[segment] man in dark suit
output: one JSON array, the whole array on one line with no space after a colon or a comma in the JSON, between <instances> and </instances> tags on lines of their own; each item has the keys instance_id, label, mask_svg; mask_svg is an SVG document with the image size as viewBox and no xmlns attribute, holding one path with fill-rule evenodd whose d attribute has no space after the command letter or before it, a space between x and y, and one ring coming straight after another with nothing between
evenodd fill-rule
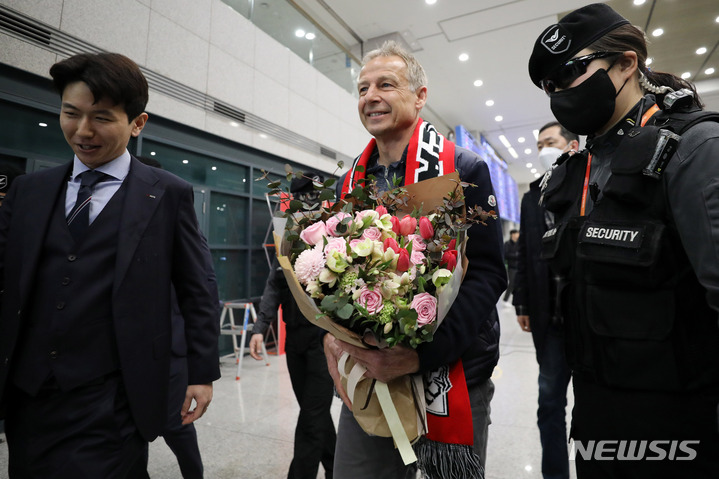
<instances>
[{"instance_id":1,"label":"man in dark suit","mask_svg":"<svg viewBox=\"0 0 719 479\"><path fill-rule=\"evenodd\" d=\"M146 442L155 438L166 425L171 342L171 289L175 288L186 335L189 384L181 413L184 423L190 423L203 415L212 399L212 382L219 378L217 304L204 259L205 244L194 213L192 186L170 173L144 165L127 153L129 138L138 136L146 123L147 83L135 62L117 53L80 54L55 64L49 71L62 98L60 126L75 155L72 163L17 178L0 209L0 276L2 283L0 305L0 411L5 412L10 478L125 478L141 456Z\"/></svg>"},{"instance_id":2,"label":"man in dark suit","mask_svg":"<svg viewBox=\"0 0 719 479\"><path fill-rule=\"evenodd\" d=\"M555 299L557 290L555 278L551 274L548 264L541 259L542 238L545 232L554 226L553 217L539 202L541 195L541 178L531 183L521 202L520 233L518 247L517 269L513 302L521 329L532 334L539 366L539 384L537 420L542 446L542 471L544 479L569 479L569 465L566 430L566 397L570 374L564 348L564 331L563 320L557 313ZM557 158L565 152L579 150L579 137L563 128L558 122L552 122L543 126L539 131L537 143L540 167L548 171Z\"/></svg>"}]
</instances>

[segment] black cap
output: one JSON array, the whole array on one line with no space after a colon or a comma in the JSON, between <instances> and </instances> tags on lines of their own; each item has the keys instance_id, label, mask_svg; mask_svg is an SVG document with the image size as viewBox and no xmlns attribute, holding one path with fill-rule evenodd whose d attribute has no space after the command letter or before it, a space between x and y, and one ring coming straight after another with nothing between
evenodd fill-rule
<instances>
[{"instance_id":1,"label":"black cap","mask_svg":"<svg viewBox=\"0 0 719 479\"><path fill-rule=\"evenodd\" d=\"M560 66L576 56L578 52L587 47L614 29L630 22L606 4L596 3L583 7L568 14L557 23L548 27L538 38L529 61L529 72L532 82L541 88L540 82Z\"/></svg>"},{"instance_id":2,"label":"black cap","mask_svg":"<svg viewBox=\"0 0 719 479\"><path fill-rule=\"evenodd\" d=\"M290 185L290 193L309 193L315 191L312 182L323 182L325 178L321 174L314 172L304 172L302 177L298 178L293 178Z\"/></svg>"}]
</instances>

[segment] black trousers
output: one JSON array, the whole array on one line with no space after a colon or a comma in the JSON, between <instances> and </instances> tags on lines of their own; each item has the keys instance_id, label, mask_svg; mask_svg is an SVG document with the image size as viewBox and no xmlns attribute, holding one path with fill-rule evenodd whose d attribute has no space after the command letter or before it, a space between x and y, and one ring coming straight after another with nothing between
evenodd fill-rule
<instances>
[{"instance_id":1,"label":"black trousers","mask_svg":"<svg viewBox=\"0 0 719 479\"><path fill-rule=\"evenodd\" d=\"M294 446L294 455L288 475L288 479L316 479L320 462L323 466L326 478L332 478L336 433L330 410L334 394L334 385L327 368L326 359L320 342L318 341L304 351L299 352L288 349L286 353L287 364L294 392L300 407L300 411L295 431Z\"/></svg>"},{"instance_id":2,"label":"black trousers","mask_svg":"<svg viewBox=\"0 0 719 479\"><path fill-rule=\"evenodd\" d=\"M32 397L10 385L8 389L8 405L6 421L6 433L9 451L9 477L13 479L129 479L131 469L137 461L141 460L143 447L147 444L138 432L133 422L120 374L112 374L65 393L54 386L44 387L37 396Z\"/></svg>"},{"instance_id":3,"label":"black trousers","mask_svg":"<svg viewBox=\"0 0 719 479\"><path fill-rule=\"evenodd\" d=\"M681 478L706 479L719 477L719 448L718 415L719 394L715 391L677 393L632 391L609 388L574 377L575 404L573 414L571 435L575 442L576 466L578 479L672 479ZM591 453L585 450L589 445ZM627 455L634 457L627 461Z\"/></svg>"}]
</instances>

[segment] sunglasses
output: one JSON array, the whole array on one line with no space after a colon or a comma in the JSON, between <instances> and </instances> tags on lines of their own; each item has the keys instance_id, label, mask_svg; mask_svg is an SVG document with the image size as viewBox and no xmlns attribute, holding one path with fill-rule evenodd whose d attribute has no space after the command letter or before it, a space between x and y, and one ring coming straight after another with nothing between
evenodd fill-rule
<instances>
[{"instance_id":1,"label":"sunglasses","mask_svg":"<svg viewBox=\"0 0 719 479\"><path fill-rule=\"evenodd\" d=\"M597 52L571 59L559 67L549 76L540 82L543 89L548 95L560 89L567 89L575 80L586 72L589 65L593 60L619 55L622 53L614 52L605 52Z\"/></svg>"}]
</instances>

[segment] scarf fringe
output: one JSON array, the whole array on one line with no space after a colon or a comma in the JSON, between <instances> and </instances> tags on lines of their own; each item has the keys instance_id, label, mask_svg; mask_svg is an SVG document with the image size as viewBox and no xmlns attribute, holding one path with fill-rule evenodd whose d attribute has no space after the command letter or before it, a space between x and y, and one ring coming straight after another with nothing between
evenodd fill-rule
<instances>
[{"instance_id":1,"label":"scarf fringe","mask_svg":"<svg viewBox=\"0 0 719 479\"><path fill-rule=\"evenodd\" d=\"M417 457L417 465L424 479L484 479L484 469L479 458L469 445L441 443L422 437L414 446Z\"/></svg>"}]
</instances>

